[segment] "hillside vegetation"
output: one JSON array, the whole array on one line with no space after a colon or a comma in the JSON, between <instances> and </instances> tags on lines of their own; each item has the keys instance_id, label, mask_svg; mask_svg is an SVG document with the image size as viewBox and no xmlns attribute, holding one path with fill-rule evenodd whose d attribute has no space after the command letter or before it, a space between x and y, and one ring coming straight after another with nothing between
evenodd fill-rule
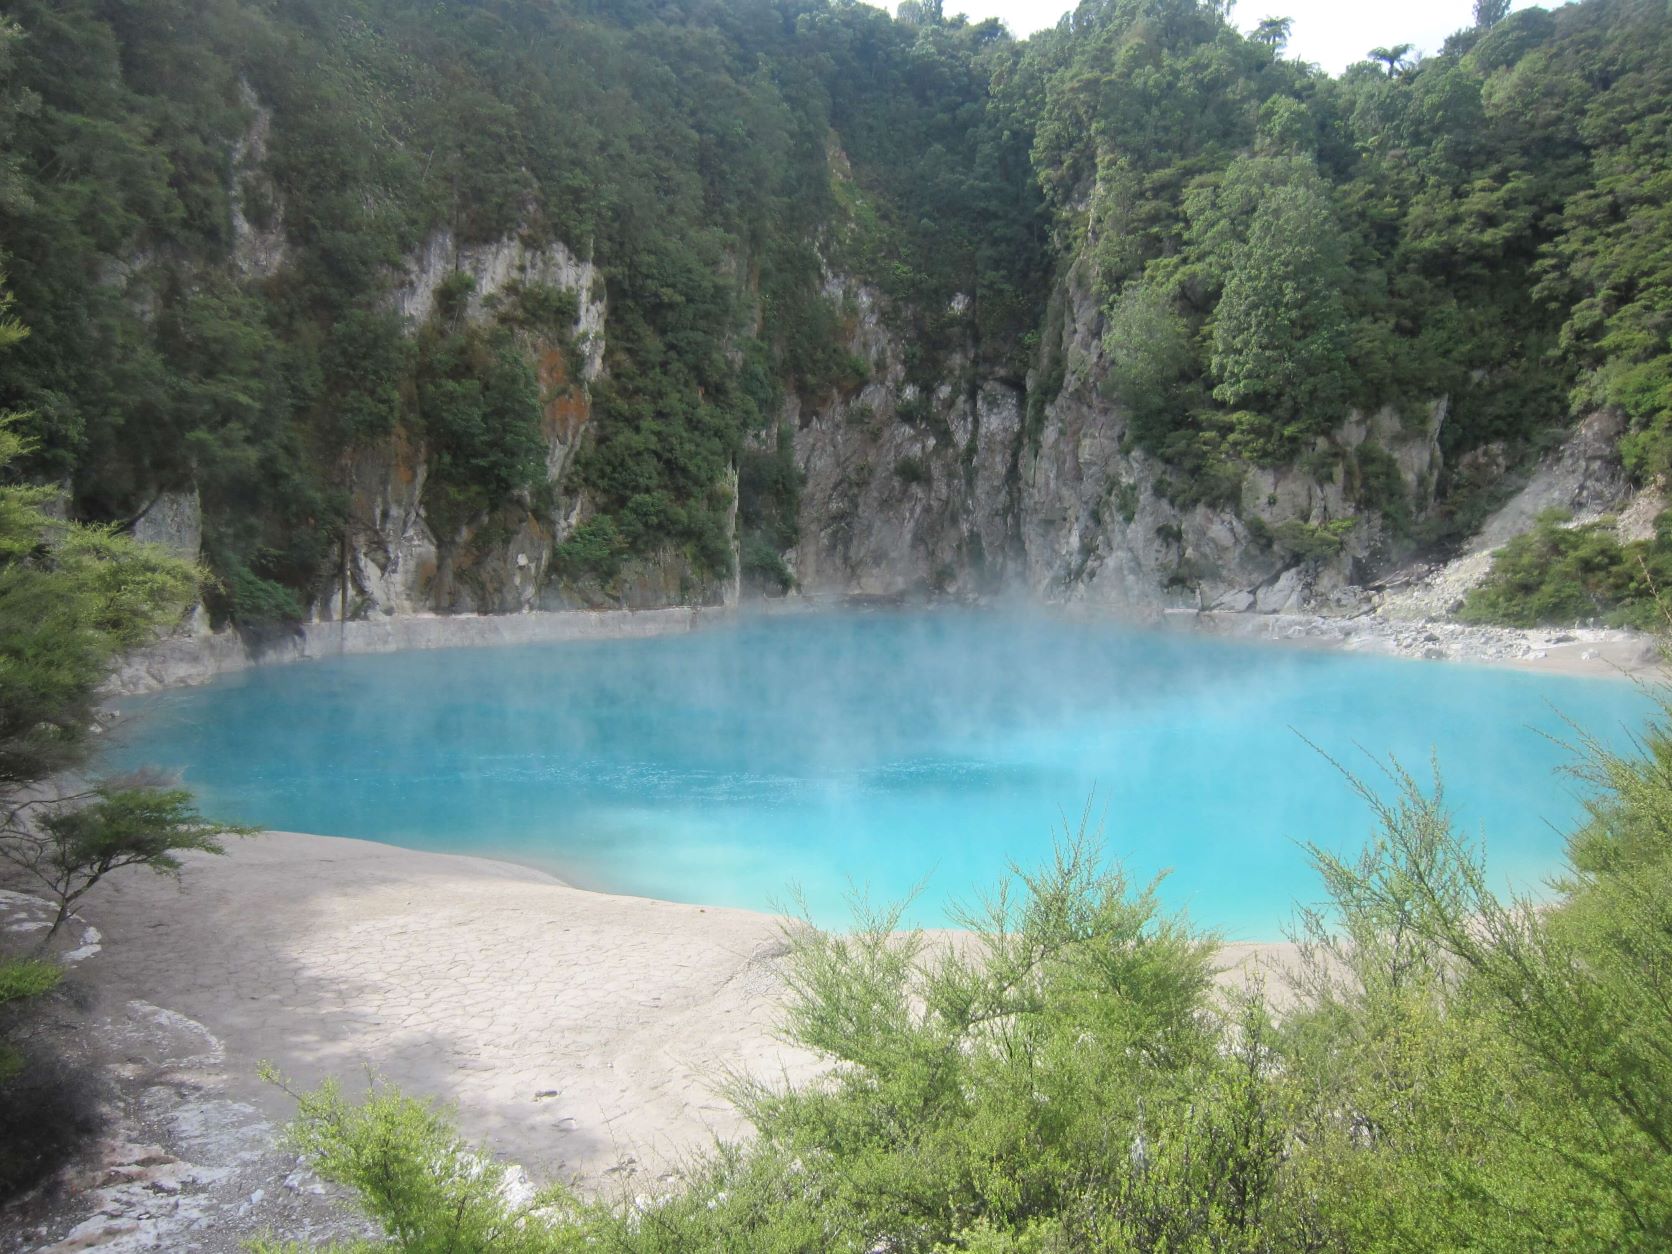
<instances>
[{"instance_id":1,"label":"hillside vegetation","mask_svg":"<svg viewBox=\"0 0 1672 1254\"><path fill-rule=\"evenodd\" d=\"M1495 555L1490 577L1470 593L1460 613L1464 621L1529 627L1595 621L1653 631L1667 626L1663 597L1672 584L1672 514L1661 514L1653 538L1621 544L1607 520L1569 527L1569 516L1559 510L1540 516L1532 530L1513 539Z\"/></svg>"},{"instance_id":2,"label":"hillside vegetation","mask_svg":"<svg viewBox=\"0 0 1672 1254\"><path fill-rule=\"evenodd\" d=\"M1405 526L1412 546L1440 546L1469 528L1511 468L1581 411L1616 405L1631 419L1623 455L1642 477L1671 463L1672 29L1660 0L1593 0L1467 28L1418 65L1394 54L1333 77L1284 58L1282 21L1243 36L1210 0L1088 0L1058 26L1023 42L917 2L899 18L844 0L513 0L418 5L401 0L11 0L0 44L0 234L15 292L35 331L0 378L0 407L28 412L32 478L69 484L79 516L127 524L164 491L200 494L214 613L244 624L298 616L331 584L343 557L355 451L382 445L422 450L425 514L444 545L551 501L541 410L554 386L545 347L573 344L576 301L606 300L604 373L590 385L591 422L568 479L553 579L607 590L633 562L673 553L698 580L724 579L740 555L763 588L786 587L799 484L784 401L853 390L874 367L846 347L855 312L827 278L847 275L876 289L907 352L912 385L968 387L945 363L1024 386L1034 429L1070 370L1061 332L1069 273L1088 278L1104 311L1108 402L1130 414L1126 440L1165 459L1173 497L1233 505L1246 467L1297 464L1322 477L1344 466L1356 500ZM475 309L465 275L418 326L399 316L392 296L427 243L445 230L454 242L559 242L598 265L598 292L517 289ZM1352 409L1397 405L1412 415L1449 396L1439 508L1416 518L1382 449L1343 450L1329 439Z\"/></svg>"}]
</instances>

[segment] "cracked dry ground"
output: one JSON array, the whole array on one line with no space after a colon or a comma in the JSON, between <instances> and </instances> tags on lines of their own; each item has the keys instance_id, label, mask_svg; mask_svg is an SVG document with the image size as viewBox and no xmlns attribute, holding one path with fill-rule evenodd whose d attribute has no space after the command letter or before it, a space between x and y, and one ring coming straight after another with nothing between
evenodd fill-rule
<instances>
[{"instance_id":1,"label":"cracked dry ground","mask_svg":"<svg viewBox=\"0 0 1672 1254\"><path fill-rule=\"evenodd\" d=\"M181 882L131 873L95 890L81 910L104 933L104 948L84 975L111 994L167 1008L202 1024L224 1045L226 1092L281 1125L293 1109L289 1097L257 1079L258 1063L270 1060L293 1084L310 1087L333 1075L352 1090L376 1075L411 1093L455 1104L464 1135L525 1168L536 1180L565 1182L596 1191L644 1192L671 1175L684 1156L743 1131L743 1122L716 1090L728 1071L795 1080L814 1073L815 1062L776 1040L782 942L775 921L757 914L590 893L514 866L323 837L271 834L235 842L225 858L192 857Z\"/></svg>"}]
</instances>

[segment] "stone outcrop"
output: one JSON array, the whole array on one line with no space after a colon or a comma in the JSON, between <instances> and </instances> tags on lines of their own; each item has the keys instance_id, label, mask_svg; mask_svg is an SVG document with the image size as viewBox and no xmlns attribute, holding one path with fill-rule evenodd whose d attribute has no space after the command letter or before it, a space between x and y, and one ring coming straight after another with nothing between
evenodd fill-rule
<instances>
[{"instance_id":1,"label":"stone outcrop","mask_svg":"<svg viewBox=\"0 0 1672 1254\"><path fill-rule=\"evenodd\" d=\"M1489 552L1531 528L1540 514L1552 509L1566 510L1582 522L1618 510L1631 496L1631 484L1618 452L1618 441L1625 431L1624 417L1606 409L1588 415L1567 440L1541 461L1523 488L1487 520L1469 547L1471 552Z\"/></svg>"},{"instance_id":2,"label":"stone outcrop","mask_svg":"<svg viewBox=\"0 0 1672 1254\"><path fill-rule=\"evenodd\" d=\"M202 511L199 496L195 491L161 493L143 510L133 525L134 538L142 542L159 545L177 556L196 562L200 554L202 538Z\"/></svg>"},{"instance_id":3,"label":"stone outcrop","mask_svg":"<svg viewBox=\"0 0 1672 1254\"><path fill-rule=\"evenodd\" d=\"M603 285L594 265L558 242L513 237L482 244L460 244L445 230L431 237L413 260L394 296L395 307L414 330L431 316L441 287L455 273L471 277L465 316L478 319L490 316L496 301L515 285L555 288L575 295L575 324L559 339L530 337L526 345L540 388L549 504L537 508L531 499L470 521L451 533L438 535L426 509L427 453L417 435L404 429L356 455L349 469L351 507L348 537L336 586L318 606L322 620L431 612L511 613L558 607L547 578L554 550L574 527L583 505L568 476L591 415L590 385L602 371L608 310Z\"/></svg>"},{"instance_id":4,"label":"stone outcrop","mask_svg":"<svg viewBox=\"0 0 1672 1254\"><path fill-rule=\"evenodd\" d=\"M583 379L590 384L602 371L608 305L602 278L591 259L581 259L560 242L533 242L520 236L485 243L460 245L448 230L432 235L410 266L405 281L395 292L395 305L412 326L423 323L432 315L440 286L455 274L469 275L474 284L468 298L468 315L479 319L488 312L494 299L514 284L545 287L574 293L577 303L577 316L572 335L584 358Z\"/></svg>"},{"instance_id":5,"label":"stone outcrop","mask_svg":"<svg viewBox=\"0 0 1672 1254\"><path fill-rule=\"evenodd\" d=\"M890 596L929 592L979 595L1014 588L1052 602L1083 603L1126 613L1154 613L1173 607L1290 612L1313 607L1350 609L1362 606L1361 582L1402 555L1400 539L1379 512L1354 494L1351 467L1372 448L1395 470L1406 509L1416 517L1432 506L1441 465L1439 436L1448 408L1441 398L1415 423L1390 410L1353 416L1297 466L1247 469L1235 504L1179 504L1168 497L1175 471L1132 444L1127 415L1107 397L1101 306L1078 271L1069 273L1062 295L1066 312L1055 351L1064 364L1064 383L1030 430L1028 390L1014 379L982 371L974 342L941 363L939 388L927 392L907 380L905 343L888 325L880 296L862 285L834 276L825 291L847 316L849 351L870 366L869 380L857 390L812 407L792 401L787 418L805 478L801 540L792 561L800 588L809 596Z\"/></svg>"},{"instance_id":6,"label":"stone outcrop","mask_svg":"<svg viewBox=\"0 0 1672 1254\"><path fill-rule=\"evenodd\" d=\"M781 416L804 476L799 544L785 558L801 593L811 598L992 595L1007 591L1129 614L1190 610L1357 613L1371 604L1366 592L1410 558L1409 526L1434 506L1447 401L1438 397L1425 414L1353 413L1302 457L1282 468L1250 467L1206 501L1170 466L1136 446L1128 414L1110 397L1102 304L1085 261L1075 261L1059 277L1046 339L1027 380L983 351L969 296L956 296L938 320L956 330L930 370L879 292L846 274L826 273L824 295L840 312L846 350L866 368L863 382L819 398L790 397ZM517 284L572 292L577 318L562 336L524 336L542 393L546 489L442 532L426 503L429 457L419 432L404 430L355 454L343 470L351 511L338 568L313 612L322 622L437 613L514 613L598 605L600 591L564 587L553 573L554 554L590 509L571 471L591 423L591 387L603 372L609 316L604 282L593 262L560 242L529 232L473 243L439 230L418 249L392 293L392 305L414 331L430 319L451 276L468 275L464 316L484 320ZM1624 503L1616 420L1596 414L1491 521L1472 550L1484 555L1555 504L1587 516ZM232 153L234 255L241 274L268 277L285 263L282 212L262 169L271 114L246 90L251 125ZM737 582L702 580L674 554L629 569L610 596L621 608L736 603ZM1506 472L1487 448L1461 469L1493 478ZM1641 533L1656 514L1645 503L1631 526ZM1364 488L1373 462L1378 492Z\"/></svg>"},{"instance_id":7,"label":"stone outcrop","mask_svg":"<svg viewBox=\"0 0 1672 1254\"><path fill-rule=\"evenodd\" d=\"M1541 515L1553 509L1571 514L1571 525L1582 525L1613 516L1617 536L1623 543L1652 538L1655 520L1666 507L1663 485L1657 481L1635 490L1619 455L1618 442L1625 430L1624 419L1615 412L1599 411L1587 416L1565 440L1538 463L1523 486L1488 517L1462 554L1448 562L1401 572L1378 591L1376 606L1380 615L1391 620L1443 619L1459 610L1470 592L1488 578L1494 554L1509 541L1531 529Z\"/></svg>"},{"instance_id":8,"label":"stone outcrop","mask_svg":"<svg viewBox=\"0 0 1672 1254\"><path fill-rule=\"evenodd\" d=\"M241 82L240 101L252 116L245 134L233 145L230 162L229 206L232 232L233 264L244 279L266 279L278 273L288 259L283 210L276 186L264 169L274 111L261 102L248 82Z\"/></svg>"},{"instance_id":9,"label":"stone outcrop","mask_svg":"<svg viewBox=\"0 0 1672 1254\"><path fill-rule=\"evenodd\" d=\"M869 366L869 379L857 390L813 406L791 400L786 416L804 476L801 540L790 561L800 587L809 596L894 596L917 592L986 592L1002 586L1018 553L1013 488L1025 393L1016 381L990 378L959 389L952 382L973 376L973 353L954 352L938 374L945 382L928 392L907 381L904 341L885 321L881 296L863 284L832 276L825 292L844 312L850 327L847 350Z\"/></svg>"},{"instance_id":10,"label":"stone outcrop","mask_svg":"<svg viewBox=\"0 0 1672 1254\"><path fill-rule=\"evenodd\" d=\"M1282 468L1248 468L1236 505L1180 504L1169 498L1170 468L1133 446L1125 413L1105 397L1106 362L1100 306L1085 284L1070 276L1062 351L1067 367L1064 388L1047 406L1037 446L1026 449L1021 474L1020 512L1029 586L1043 597L1128 611L1158 611L1173 606L1273 613L1354 601L1365 572L1388 558L1397 545L1380 513L1355 500L1348 487L1348 465L1369 444L1391 457L1408 503L1419 513L1431 504L1440 464L1439 435L1447 405L1438 401L1414 429L1391 410L1349 417L1335 437L1318 441L1312 457ZM1284 526L1314 529L1353 519L1326 555L1299 554L1281 540Z\"/></svg>"}]
</instances>

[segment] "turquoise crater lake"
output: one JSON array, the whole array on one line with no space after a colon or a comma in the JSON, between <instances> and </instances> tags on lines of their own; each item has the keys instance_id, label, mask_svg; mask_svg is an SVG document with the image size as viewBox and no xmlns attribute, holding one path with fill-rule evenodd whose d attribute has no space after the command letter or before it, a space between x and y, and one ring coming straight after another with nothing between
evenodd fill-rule
<instances>
[{"instance_id":1,"label":"turquoise crater lake","mask_svg":"<svg viewBox=\"0 0 1672 1254\"><path fill-rule=\"evenodd\" d=\"M1395 754L1419 771L1437 753L1458 822L1484 834L1495 875L1532 890L1559 866L1565 833L1581 811L1574 783L1562 775L1564 717L1622 747L1652 709L1631 683L1243 644L1033 616L942 612L763 617L689 635L634 640L353 657L253 670L206 687L126 700L111 764L175 768L214 815L274 828L365 838L421 849L501 857L544 867L581 886L688 902L770 909L798 889L821 922L844 922L850 885L890 901L925 883L910 918L929 926L946 923L946 905L994 884L1011 861L1036 865L1088 805L1105 830L1105 846L1140 882L1170 867L1162 898L1234 938L1274 939L1296 900L1315 900L1318 889L1297 841L1356 849L1373 829L1363 805L1307 739L1354 768L1375 772L1364 751Z\"/></svg>"}]
</instances>

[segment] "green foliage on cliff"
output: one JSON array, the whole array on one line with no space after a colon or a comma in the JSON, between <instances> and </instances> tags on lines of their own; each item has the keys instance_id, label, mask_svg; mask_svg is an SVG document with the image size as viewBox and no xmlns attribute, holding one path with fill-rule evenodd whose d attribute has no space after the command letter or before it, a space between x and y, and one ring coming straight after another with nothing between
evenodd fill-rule
<instances>
[{"instance_id":1,"label":"green foliage on cliff","mask_svg":"<svg viewBox=\"0 0 1672 1254\"><path fill-rule=\"evenodd\" d=\"M1218 382L1213 395L1226 403L1273 415L1275 428L1268 440L1279 453L1296 448L1304 437L1328 429L1343 403L1347 323L1339 291L1347 276L1342 243L1323 195L1315 187L1301 184L1271 190L1255 211L1246 238L1232 255L1221 300L1214 314L1211 368Z\"/></svg>"},{"instance_id":2,"label":"green foliage on cliff","mask_svg":"<svg viewBox=\"0 0 1672 1254\"><path fill-rule=\"evenodd\" d=\"M1513 539L1494 555L1489 577L1470 593L1459 616L1465 621L1520 626L1571 626L1590 623L1658 630L1666 626L1663 598L1672 586L1672 514L1662 514L1656 521L1653 539L1620 543L1610 520L1569 527L1570 515L1559 509L1543 513L1532 530Z\"/></svg>"},{"instance_id":3,"label":"green foliage on cliff","mask_svg":"<svg viewBox=\"0 0 1672 1254\"><path fill-rule=\"evenodd\" d=\"M1669 26L1659 0L1601 0L1481 21L1418 65L1363 63L1336 79L1283 58L1280 30L1243 37L1210 0L1085 0L1063 23L1026 41L919 4L904 18L844 0L696 0L415 6L399 0L89 0L73 5L16 0L0 29L0 239L36 331L0 380L0 405L28 411L32 477L70 481L80 517L125 524L162 491L199 490L217 614L248 622L291 614L330 584L354 492L356 455L398 437L429 460L427 508L446 532L540 508L541 352L556 344L578 365L572 315L582 297L607 300L605 365L571 481L597 526L557 565L607 580L626 563L671 555L708 582L731 570L732 472L746 501L740 540L757 575L796 507L798 483L771 462L787 397L812 405L863 385L876 366L851 350L857 307L832 272L873 286L921 395L995 376L1029 384L1030 437L1059 389L1085 372L1131 415L1130 440L1165 461L1179 501L1232 499L1240 465L1293 463L1333 436L1350 406L1419 409L1446 394L1448 466L1477 445L1505 441L1510 461L1574 408L1617 404L1632 418L1627 456L1646 475L1671 464L1672 352L1668 347ZM486 310L432 335L395 314L394 291L442 233L458 245L562 243L600 267L598 290ZM1105 356L1092 363L1063 337L1083 291L1106 309Z\"/></svg>"},{"instance_id":4,"label":"green foliage on cliff","mask_svg":"<svg viewBox=\"0 0 1672 1254\"><path fill-rule=\"evenodd\" d=\"M133 865L176 872L179 850L218 850L217 827L198 816L187 793L140 778L86 782L96 742L98 692L119 657L178 621L198 591L199 572L192 564L106 528L57 518L55 489L21 485L11 478L17 463L33 450L19 431L26 416L0 412L0 866L9 884L47 895L58 910L40 941L48 944L84 892L112 871ZM30 1004L58 983L58 969L37 955L22 958L12 949L20 934L15 927L0 946L0 1202L53 1172L97 1120L89 1078L67 1073L35 1043L20 1044ZM0 275L0 352L15 352L30 339Z\"/></svg>"},{"instance_id":5,"label":"green foliage on cliff","mask_svg":"<svg viewBox=\"0 0 1672 1254\"><path fill-rule=\"evenodd\" d=\"M1415 412L1442 394L1453 400L1441 437L1450 465L1478 445L1506 441L1512 460L1573 410L1618 404L1633 418L1627 454L1642 472L1662 470L1672 362L1668 357L1665 184L1672 148L1667 128L1669 24L1657 0L1607 0L1484 18L1416 66L1357 65L1336 79L1280 57L1281 37L1243 39L1220 6L1177 0L1146 3L1083 3L1064 26L1028 41L1023 60L1036 84L1034 161L1066 247L1083 238L1088 284L1106 306L1111 394L1132 413L1135 443L1199 477L1230 461L1291 465L1337 429L1350 406ZM1466 476L1440 486L1461 496L1474 489ZM1446 515L1470 516L1455 500Z\"/></svg>"},{"instance_id":6,"label":"green foliage on cliff","mask_svg":"<svg viewBox=\"0 0 1672 1254\"><path fill-rule=\"evenodd\" d=\"M1337 519L1315 525L1295 519L1288 519L1272 527L1256 517L1249 520L1250 533L1259 542L1271 545L1301 561L1314 561L1331 557L1340 553L1359 520L1353 518Z\"/></svg>"},{"instance_id":7,"label":"green foliage on cliff","mask_svg":"<svg viewBox=\"0 0 1672 1254\"><path fill-rule=\"evenodd\" d=\"M301 1101L295 1143L325 1175L357 1189L394 1249L991 1251L1325 1251L1658 1249L1672 1226L1672 1000L1672 863L1671 705L1632 757L1586 745L1579 773L1592 792L1588 818L1570 840L1568 871L1550 901L1504 900L1491 889L1479 846L1453 830L1441 792L1388 763L1385 793L1353 780L1376 820L1376 833L1356 857L1312 848L1324 901L1299 910L1288 974L1237 992L1215 985L1216 943L1104 865L1085 840L1066 840L1053 864L1016 878L971 916L961 944L900 931L898 911L864 911L854 933L793 932L787 1036L832 1061L824 1077L788 1092L770 1080L733 1086L759 1135L688 1167L681 1192L616 1208L555 1194L521 1213L499 1194L500 1170L461 1144L435 1110L384 1089L356 1108L329 1090Z\"/></svg>"},{"instance_id":8,"label":"green foliage on cliff","mask_svg":"<svg viewBox=\"0 0 1672 1254\"><path fill-rule=\"evenodd\" d=\"M540 427L540 390L528 357L515 336L506 329L427 326L419 336L414 411L428 444L431 475L426 494L427 515L438 535L447 535L492 506L544 482L545 448Z\"/></svg>"}]
</instances>

